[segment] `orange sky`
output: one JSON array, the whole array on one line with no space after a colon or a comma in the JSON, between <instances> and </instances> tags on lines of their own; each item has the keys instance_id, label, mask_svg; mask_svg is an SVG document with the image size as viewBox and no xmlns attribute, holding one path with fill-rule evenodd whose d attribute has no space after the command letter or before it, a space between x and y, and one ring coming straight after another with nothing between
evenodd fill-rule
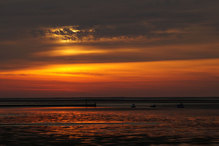
<instances>
[{"instance_id":1,"label":"orange sky","mask_svg":"<svg viewBox=\"0 0 219 146\"><path fill-rule=\"evenodd\" d=\"M159 0L129 1L125 4L123 0L99 1L60 1L54 0L53 3L46 1L42 2L38 0L27 1L11 0L11 1L0 1L2 16L1 14L0 33L0 98L5 97L67 97L90 96L134 96L145 97L149 96L158 97L177 96L181 97L188 96L219 96L219 42L218 27L219 21L218 17L219 9L218 10L219 0L213 0L209 1L199 0L167 1Z\"/></svg>"},{"instance_id":2,"label":"orange sky","mask_svg":"<svg viewBox=\"0 0 219 146\"><path fill-rule=\"evenodd\" d=\"M16 93L19 96L35 97L44 96L54 96L58 97L63 96L135 96L160 96L164 95L169 96L179 96L178 93L182 96L207 96L211 95L214 96L219 80L219 59L203 59L203 60L169 61L143 62L121 63L104 63L78 64L74 65L70 64L50 65L37 68L32 68L1 72L1 92L7 96L12 96Z\"/></svg>"}]
</instances>

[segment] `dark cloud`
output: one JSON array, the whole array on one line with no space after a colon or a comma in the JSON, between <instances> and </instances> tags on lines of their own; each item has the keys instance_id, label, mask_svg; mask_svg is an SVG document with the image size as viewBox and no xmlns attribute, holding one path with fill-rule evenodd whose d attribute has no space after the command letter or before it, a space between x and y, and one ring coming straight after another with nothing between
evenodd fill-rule
<instances>
[{"instance_id":1,"label":"dark cloud","mask_svg":"<svg viewBox=\"0 0 219 146\"><path fill-rule=\"evenodd\" d=\"M181 27L190 24L199 23L212 16L215 12L215 6L219 2L215 0L208 1L206 0L166 0L139 0L135 1L127 0L114 0L110 1L92 0L93 1L86 0L76 1L64 0L66 1L36 0L31 1L23 0L10 0L12 1L2 2L0 11L1 21L1 26L9 29L20 28L16 31L22 31L19 29L32 29L33 27L46 26L55 26L78 25L83 28L98 26L100 30L105 30L106 34L100 31L96 31L105 35L111 31L115 35L122 33L123 35L132 32L132 34L139 33L140 29L136 31L136 29L144 22L151 23L154 29L166 29L170 27ZM115 32L112 28L107 31L106 28L111 25L115 28ZM145 26L147 30L151 30L151 27ZM142 34L146 34L145 33L143 28Z\"/></svg>"},{"instance_id":2,"label":"dark cloud","mask_svg":"<svg viewBox=\"0 0 219 146\"><path fill-rule=\"evenodd\" d=\"M98 0L64 0L60 1L56 0L8 0L0 2L0 69L27 67L35 65L40 65L54 63L72 63L113 62L151 61L164 60L191 59L218 58L218 49L215 43L218 39L218 31L219 19L217 19L219 0L124 0L112 0L108 1ZM68 40L77 40L82 41L73 44L67 44L71 46L78 45L88 47L106 49L135 48L140 48L142 52L134 53L116 53L71 56L65 57L40 57L33 56L33 53L52 50L59 45L49 40L58 39L51 36L47 38L48 33L50 35L55 34L59 39ZM172 47L183 44L192 45L187 49L182 49L178 47ZM199 43L206 44L210 44L204 49L199 49ZM73 32L68 26L74 27L81 32ZM50 28L62 28L63 30L50 31ZM89 41L83 41L87 36L92 36ZM117 38L117 41L113 40L109 41L99 41L106 39L112 39ZM138 37L141 37L145 39L136 40ZM127 41L131 38L137 41ZM159 49L154 49L156 45ZM150 48L154 48L152 52Z\"/></svg>"}]
</instances>

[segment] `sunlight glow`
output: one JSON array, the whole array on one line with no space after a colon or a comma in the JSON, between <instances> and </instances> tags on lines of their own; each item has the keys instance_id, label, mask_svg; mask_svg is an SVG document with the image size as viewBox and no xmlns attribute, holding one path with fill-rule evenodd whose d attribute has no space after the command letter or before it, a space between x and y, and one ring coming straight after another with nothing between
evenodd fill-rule
<instances>
[{"instance_id":1,"label":"sunlight glow","mask_svg":"<svg viewBox=\"0 0 219 146\"><path fill-rule=\"evenodd\" d=\"M156 81L156 82L184 80L198 80L203 79L210 76L215 76L215 80L219 74L219 59L211 59L207 60L198 60L176 61L170 61L148 62L144 62L122 63L103 63L81 64L61 64L45 66L41 68L18 70L7 72L0 72L1 77L6 78L17 78L31 80L43 79L48 80L52 79L55 80L59 80L71 82L71 81L84 82L99 82L108 81L112 82L117 81L131 81L135 82L142 81Z\"/></svg>"},{"instance_id":2,"label":"sunlight glow","mask_svg":"<svg viewBox=\"0 0 219 146\"><path fill-rule=\"evenodd\" d=\"M35 53L34 55L39 56L48 56L52 57L57 56L71 56L85 54L95 54L104 53L107 51L101 50L90 50L74 49L57 49L49 51Z\"/></svg>"},{"instance_id":3,"label":"sunlight glow","mask_svg":"<svg viewBox=\"0 0 219 146\"><path fill-rule=\"evenodd\" d=\"M73 46L75 47L69 46L60 46L62 47L57 47L52 50L40 52L34 53L33 56L45 56L49 57L64 56L70 56L81 55L92 54L96 54L113 53L123 53L127 52L131 53L138 52L142 51L139 49L128 49L124 48L112 50L97 49L90 47L87 48L79 46Z\"/></svg>"},{"instance_id":4,"label":"sunlight glow","mask_svg":"<svg viewBox=\"0 0 219 146\"><path fill-rule=\"evenodd\" d=\"M172 94L172 88L177 91L186 91L203 90L203 94L209 86L218 84L219 80L219 59L211 59L207 60L197 60L175 61L142 62L124 63L101 63L79 64L62 64L50 65L39 68L30 68L11 71L4 71L0 72L0 80L1 92L7 92L14 91L18 92L22 91L26 93L31 92L31 95L27 94L27 96L35 96L33 93L40 95L45 93L51 96L77 96L82 94L87 95L102 95L107 93L107 96L117 95L115 92L122 93L118 95L140 95L139 93L149 91L153 93L158 91L160 92L154 95L159 95L168 91Z\"/></svg>"}]
</instances>

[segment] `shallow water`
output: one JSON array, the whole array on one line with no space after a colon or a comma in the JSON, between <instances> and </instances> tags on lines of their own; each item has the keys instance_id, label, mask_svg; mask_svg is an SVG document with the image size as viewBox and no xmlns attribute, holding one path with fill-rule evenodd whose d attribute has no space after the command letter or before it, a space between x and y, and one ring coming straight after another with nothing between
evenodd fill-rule
<instances>
[{"instance_id":1,"label":"shallow water","mask_svg":"<svg viewBox=\"0 0 219 146\"><path fill-rule=\"evenodd\" d=\"M204 105L194 105L196 106L189 105L185 108L179 109L171 105L159 106L156 108L150 108L142 106L137 106L137 108L133 109L126 105L120 106L116 105L112 106L106 106L90 108L82 107L56 107L18 108L0 108L0 144L5 145L76 145L219 145L219 109L217 105Z\"/></svg>"}]
</instances>

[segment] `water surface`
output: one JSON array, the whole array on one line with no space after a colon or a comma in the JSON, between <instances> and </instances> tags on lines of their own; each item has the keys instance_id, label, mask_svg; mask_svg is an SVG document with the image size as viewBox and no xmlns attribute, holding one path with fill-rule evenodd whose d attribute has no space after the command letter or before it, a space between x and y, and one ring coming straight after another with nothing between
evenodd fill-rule
<instances>
[{"instance_id":1,"label":"water surface","mask_svg":"<svg viewBox=\"0 0 219 146\"><path fill-rule=\"evenodd\" d=\"M177 108L172 104L164 104L159 105L155 108L150 108L147 106L142 104L137 105L137 108L132 109L129 104L114 104L113 106L107 105L101 105L97 107L33 107L0 108L0 143L4 145L76 145L219 145L219 109L217 105L213 104L206 105L200 104L191 104L185 105L187 108Z\"/></svg>"}]
</instances>

